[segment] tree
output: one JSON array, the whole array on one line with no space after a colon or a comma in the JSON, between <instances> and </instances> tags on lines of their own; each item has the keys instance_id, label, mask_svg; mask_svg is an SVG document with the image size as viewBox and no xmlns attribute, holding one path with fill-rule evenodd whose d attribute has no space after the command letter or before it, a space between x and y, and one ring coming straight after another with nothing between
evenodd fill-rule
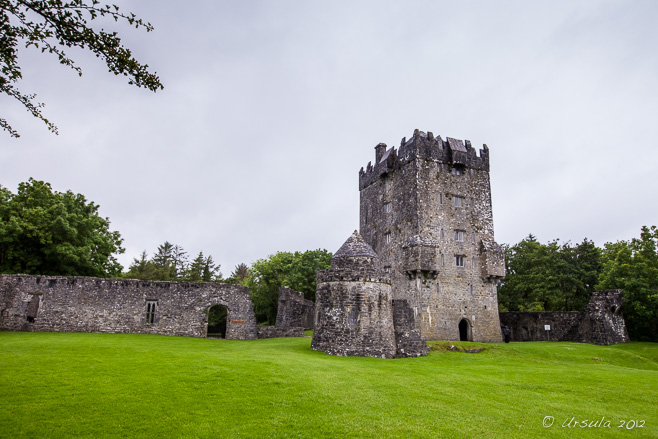
<instances>
[{"instance_id":1,"label":"tree","mask_svg":"<svg viewBox=\"0 0 658 439\"><path fill-rule=\"evenodd\" d=\"M332 254L324 249L310 251L290 253L291 252L279 252L265 259L261 259L253 263L246 284L250 289L255 313L258 321L264 321L275 324L278 305L278 289L284 285L304 293L306 299L314 300L316 287L316 274L318 270L328 269L330 266Z\"/></svg>"},{"instance_id":2,"label":"tree","mask_svg":"<svg viewBox=\"0 0 658 439\"><path fill-rule=\"evenodd\" d=\"M235 268L228 278L225 281L226 283L239 284L241 285L249 275L249 269L247 265L243 263L239 263Z\"/></svg>"},{"instance_id":3,"label":"tree","mask_svg":"<svg viewBox=\"0 0 658 439\"><path fill-rule=\"evenodd\" d=\"M220 266L214 264L212 256L204 257L203 252L200 252L190 265L183 279L192 282L211 282L220 281L222 276L220 272Z\"/></svg>"},{"instance_id":4,"label":"tree","mask_svg":"<svg viewBox=\"0 0 658 439\"><path fill-rule=\"evenodd\" d=\"M641 230L640 238L634 238L629 242L623 241L605 244L603 270L599 278L598 289L622 289L624 293L624 299L623 312L630 338L635 340L658 341L658 229L654 226L648 227L644 226Z\"/></svg>"},{"instance_id":5,"label":"tree","mask_svg":"<svg viewBox=\"0 0 658 439\"><path fill-rule=\"evenodd\" d=\"M530 235L514 246L505 245L507 275L499 289L499 305L501 310L516 311L581 311L590 300L601 269L601 251L593 242L586 239L581 243L575 246L568 242L560 245L558 239L542 245L534 236Z\"/></svg>"},{"instance_id":6,"label":"tree","mask_svg":"<svg viewBox=\"0 0 658 439\"><path fill-rule=\"evenodd\" d=\"M96 30L88 23L104 16L115 22L124 21L136 28L143 28L149 33L154 27L131 13L122 13L116 5L103 5L97 0L46 0L36 1L14 0L0 0L0 91L17 100L34 116L42 120L50 131L57 133L57 127L44 116L41 111L43 104L34 101L35 95L22 93L15 85L23 76L18 61L18 52L19 40L27 48L32 46L43 53L47 52L57 57L59 63L70 67L82 76L82 71L66 53L65 48L76 47L87 49L105 62L110 72L128 77L128 83L154 91L163 88L158 76L148 71L148 65L143 65L134 58L130 50L123 46L116 32L108 32L103 29ZM0 118L0 126L13 137L20 136L4 118Z\"/></svg>"},{"instance_id":7,"label":"tree","mask_svg":"<svg viewBox=\"0 0 658 439\"><path fill-rule=\"evenodd\" d=\"M570 281L568 285L563 285L565 292L564 298L565 302L561 309L565 311L579 311L584 309L591 299L593 293L597 291L596 286L598 282L598 278L603 269L602 260L603 251L591 241L585 238L582 243L572 246L568 243L562 247L562 257L565 259L568 276Z\"/></svg>"},{"instance_id":8,"label":"tree","mask_svg":"<svg viewBox=\"0 0 658 439\"><path fill-rule=\"evenodd\" d=\"M129 272L125 273L123 277L132 279L151 280L155 278L156 269L155 265L152 261L148 260L148 255L146 251L143 251L139 258L134 258L129 268Z\"/></svg>"},{"instance_id":9,"label":"tree","mask_svg":"<svg viewBox=\"0 0 658 439\"><path fill-rule=\"evenodd\" d=\"M184 274L187 270L188 264L187 254L180 245L174 245L171 252L172 263L175 271L176 279L180 279Z\"/></svg>"},{"instance_id":10,"label":"tree","mask_svg":"<svg viewBox=\"0 0 658 439\"><path fill-rule=\"evenodd\" d=\"M504 245L507 272L506 277L498 290L499 298L499 305L501 310L514 311L539 311L546 310L551 292L554 292L554 282L551 277L549 267L555 263L553 251L555 247L549 247L539 243L533 235L529 236L514 246Z\"/></svg>"},{"instance_id":11,"label":"tree","mask_svg":"<svg viewBox=\"0 0 658 439\"><path fill-rule=\"evenodd\" d=\"M128 272L122 277L146 280L171 281L214 282L222 282L222 277L219 265L214 263L212 256L205 257L202 252L188 265L186 253L181 246L165 241L157 250L153 257L149 261L147 252L143 251L139 258L134 258Z\"/></svg>"},{"instance_id":12,"label":"tree","mask_svg":"<svg viewBox=\"0 0 658 439\"><path fill-rule=\"evenodd\" d=\"M114 254L123 253L122 242L119 232L111 231L109 219L100 217L98 213L99 206L86 200L82 194L53 192L50 183L29 179L29 181L19 184L17 195L4 188L0 188L0 272L5 273L15 273L53 275L109 277L119 275L122 269Z\"/></svg>"},{"instance_id":13,"label":"tree","mask_svg":"<svg viewBox=\"0 0 658 439\"><path fill-rule=\"evenodd\" d=\"M152 259L152 261L155 267L155 278L150 280L174 281L177 280L178 276L176 269L176 264L174 258L175 246L167 241L166 241L161 245L159 246Z\"/></svg>"}]
</instances>

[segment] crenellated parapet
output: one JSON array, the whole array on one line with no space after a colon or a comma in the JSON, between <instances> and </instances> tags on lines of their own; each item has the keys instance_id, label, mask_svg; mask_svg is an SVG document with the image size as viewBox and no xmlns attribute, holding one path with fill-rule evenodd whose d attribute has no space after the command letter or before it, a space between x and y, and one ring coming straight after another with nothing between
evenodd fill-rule
<instances>
[{"instance_id":1,"label":"crenellated parapet","mask_svg":"<svg viewBox=\"0 0 658 439\"><path fill-rule=\"evenodd\" d=\"M440 163L472 169L489 171L489 149L485 143L479 153L472 146L469 140L464 141L448 137L444 141L440 136L436 136L431 132L424 132L416 129L412 137L402 139L398 150L394 147L388 148L385 143L378 144L375 148L375 163L369 162L365 169L361 168L359 175L359 188L362 189L368 186L383 176L403 166L407 163L418 158L433 161Z\"/></svg>"}]
</instances>

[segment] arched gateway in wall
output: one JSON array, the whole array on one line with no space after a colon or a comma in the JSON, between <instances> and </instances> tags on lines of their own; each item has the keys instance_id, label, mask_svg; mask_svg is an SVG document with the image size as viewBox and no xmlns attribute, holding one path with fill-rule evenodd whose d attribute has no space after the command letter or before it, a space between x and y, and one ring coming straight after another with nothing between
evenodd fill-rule
<instances>
[{"instance_id":1,"label":"arched gateway in wall","mask_svg":"<svg viewBox=\"0 0 658 439\"><path fill-rule=\"evenodd\" d=\"M0 329L9 330L75 332L147 333L182 336L207 337L208 309L215 304L227 306L226 339L257 339L256 321L248 288L237 285L216 283L162 282L125 279L106 279L86 277L68 277L17 275L0 275Z\"/></svg>"},{"instance_id":2,"label":"arched gateway in wall","mask_svg":"<svg viewBox=\"0 0 658 439\"><path fill-rule=\"evenodd\" d=\"M470 322L465 318L462 318L459 323L458 328L459 326L459 337L460 341L471 341L473 340L472 335L472 330Z\"/></svg>"},{"instance_id":3,"label":"arched gateway in wall","mask_svg":"<svg viewBox=\"0 0 658 439\"><path fill-rule=\"evenodd\" d=\"M207 311L207 338L219 338L224 339L226 336L228 310L227 306L221 304L217 304L209 307Z\"/></svg>"}]
</instances>

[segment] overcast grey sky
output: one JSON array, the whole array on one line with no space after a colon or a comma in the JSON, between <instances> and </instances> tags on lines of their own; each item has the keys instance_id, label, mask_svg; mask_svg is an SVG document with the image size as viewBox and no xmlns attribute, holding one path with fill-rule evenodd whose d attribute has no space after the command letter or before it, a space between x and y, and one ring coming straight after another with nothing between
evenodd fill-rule
<instances>
[{"instance_id":1,"label":"overcast grey sky","mask_svg":"<svg viewBox=\"0 0 658 439\"><path fill-rule=\"evenodd\" d=\"M70 50L85 72L81 78L52 58L30 50L22 50L23 92L36 92L47 117L58 125L60 134L55 136L17 104L0 95L0 111L23 136L17 141L0 131L1 184L15 193L18 183L31 177L50 182L55 190L78 192L100 205L100 211L123 236L126 253L119 258L125 267L144 249L151 253L165 240L182 246L192 257L202 250L219 262L226 277L239 262L250 263L275 252L325 248L334 253L359 224L358 170L374 158L374 146L381 141L395 147L416 128L438 135L470 140L477 149L485 142L490 148L495 235L499 243L516 243L532 232L543 242L556 238L578 242L587 237L599 244L639 236L640 226L658 224L657 184L658 156L658 1L316 1L300 0L183 2L142 0L116 2L156 26L152 34L108 23L107 28L119 30L128 48L160 75L166 89L155 93L129 86L125 78L111 75L98 58Z\"/></svg>"}]
</instances>

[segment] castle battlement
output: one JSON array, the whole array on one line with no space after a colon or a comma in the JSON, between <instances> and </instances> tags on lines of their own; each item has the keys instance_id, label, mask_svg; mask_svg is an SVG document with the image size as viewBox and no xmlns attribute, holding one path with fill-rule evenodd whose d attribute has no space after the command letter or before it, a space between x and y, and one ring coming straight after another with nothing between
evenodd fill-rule
<instances>
[{"instance_id":1,"label":"castle battlement","mask_svg":"<svg viewBox=\"0 0 658 439\"><path fill-rule=\"evenodd\" d=\"M375 163L369 162L366 168L361 168L359 175L359 188L362 189L368 186L381 177L395 170L416 159L421 159L454 166L461 166L465 168L489 171L489 149L485 143L479 153L472 146L469 140L464 141L448 137L444 141L440 136L436 136L431 132L424 132L416 129L411 137L402 139L398 150L394 147L388 148L385 143L381 143L376 146Z\"/></svg>"}]
</instances>

